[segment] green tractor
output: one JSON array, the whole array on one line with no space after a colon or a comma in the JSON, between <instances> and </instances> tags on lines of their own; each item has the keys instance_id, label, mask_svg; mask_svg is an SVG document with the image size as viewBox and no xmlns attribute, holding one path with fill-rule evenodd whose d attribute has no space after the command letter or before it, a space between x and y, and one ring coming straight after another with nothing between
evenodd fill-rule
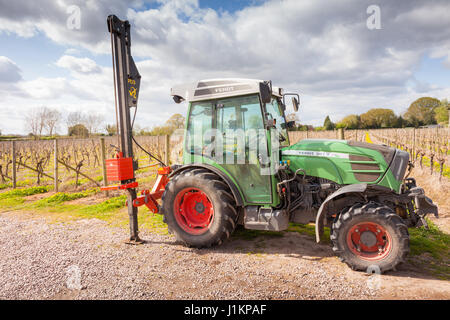
<instances>
[{"instance_id":1,"label":"green tractor","mask_svg":"<svg viewBox=\"0 0 450 320\"><path fill-rule=\"evenodd\" d=\"M353 269L380 272L393 269L404 260L409 250L408 227L426 226L425 216L431 213L438 217L438 209L406 171L411 168L408 152L384 146L353 141L306 139L290 146L287 130L296 123L285 121L286 97L291 97L294 110L298 111L299 94L286 93L280 88L273 87L270 81L243 79L211 79L174 87L170 92L176 103L188 102L188 112L183 147L183 164L169 167L140 146L132 135L141 78L131 55L131 35L129 22L110 14L107 20L112 45L115 103L119 145L115 158L107 160L108 181L120 181L120 185L104 186L101 190L126 190L130 229L129 244L143 243L138 234L137 208L145 204L151 212L164 214L164 220L178 240L190 246L200 248L218 245L230 237L238 224L248 229L282 231L288 228L289 222L302 223L315 223L316 241L320 241L325 227L330 227L330 237L334 252ZM149 190L141 190L141 196L137 197L136 164L133 158L133 142L161 164L155 185ZM134 117L129 113L135 107Z\"/></svg>"},{"instance_id":2,"label":"green tractor","mask_svg":"<svg viewBox=\"0 0 450 320\"><path fill-rule=\"evenodd\" d=\"M298 111L299 99L297 94L285 93L268 81L245 79L212 79L174 87L170 92L176 103L187 102L188 110L183 147L183 164L172 166L162 197L161 211L170 231L180 241L188 246L200 248L219 245L229 238L238 224L248 229L279 231L286 230L290 222L306 224L315 222L316 240L320 242L325 227L329 227L332 246L336 255L354 270L377 269L382 272L393 269L404 260L409 251L408 227L426 226L425 216L430 213L438 216L438 209L413 179L404 176L411 167L408 153L391 147L354 141L307 139L291 145L287 131L294 123L285 121L286 97L291 97L294 110Z\"/></svg>"}]
</instances>

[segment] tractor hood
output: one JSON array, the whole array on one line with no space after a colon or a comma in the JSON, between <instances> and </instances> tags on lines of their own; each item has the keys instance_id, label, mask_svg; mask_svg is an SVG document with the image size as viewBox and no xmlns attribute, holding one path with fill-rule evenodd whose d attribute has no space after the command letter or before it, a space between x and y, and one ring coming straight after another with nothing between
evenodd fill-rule
<instances>
[{"instance_id":1,"label":"tractor hood","mask_svg":"<svg viewBox=\"0 0 450 320\"><path fill-rule=\"evenodd\" d=\"M377 184L385 186L394 190L398 191L405 172L409 158L409 153L386 146L354 141L323 139L306 139L281 150L281 156L282 160L290 160L290 166L293 171L299 168L305 169L307 175L327 179L342 185L360 183ZM395 174L390 168L396 170Z\"/></svg>"}]
</instances>

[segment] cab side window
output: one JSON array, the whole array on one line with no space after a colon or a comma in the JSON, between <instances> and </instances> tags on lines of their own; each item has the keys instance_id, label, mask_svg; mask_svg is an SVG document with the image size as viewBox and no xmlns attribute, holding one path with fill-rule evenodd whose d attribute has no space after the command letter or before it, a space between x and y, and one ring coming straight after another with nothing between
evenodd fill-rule
<instances>
[{"instance_id":1,"label":"cab side window","mask_svg":"<svg viewBox=\"0 0 450 320\"><path fill-rule=\"evenodd\" d=\"M264 135L264 125L258 96L249 96L239 97L218 101L217 105L217 126L218 134L222 135L223 151L225 157L235 156L242 157L245 161L249 162L249 155L248 151L250 146L257 147L258 141L258 133Z\"/></svg>"},{"instance_id":2,"label":"cab side window","mask_svg":"<svg viewBox=\"0 0 450 320\"><path fill-rule=\"evenodd\" d=\"M210 132L213 126L213 106L211 102L194 103L191 105L186 137L187 141L186 146L188 153L202 155L205 147L211 143L211 139L207 133Z\"/></svg>"}]
</instances>

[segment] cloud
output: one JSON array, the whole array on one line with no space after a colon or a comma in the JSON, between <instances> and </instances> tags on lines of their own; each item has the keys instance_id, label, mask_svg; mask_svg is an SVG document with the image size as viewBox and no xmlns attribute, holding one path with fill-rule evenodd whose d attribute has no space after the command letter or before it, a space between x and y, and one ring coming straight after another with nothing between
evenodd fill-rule
<instances>
[{"instance_id":1,"label":"cloud","mask_svg":"<svg viewBox=\"0 0 450 320\"><path fill-rule=\"evenodd\" d=\"M137 11L130 9L127 16L133 23L135 36L134 55L147 56L179 68L200 73L215 71L217 75L228 74L239 76L271 79L286 86L294 85L312 92L322 92L371 88L397 87L398 91L404 91L406 83L412 75L411 68L417 64L429 45L439 46L449 42L448 32L442 30L430 40L423 28L434 33L436 23L430 25L420 18L416 24L413 19L418 13L431 14L425 5L414 2L416 7L407 7L403 4L394 5L381 0L383 30L369 31L366 26L366 5L360 1L347 1L345 6L341 3L325 1L304 2L292 1L269 1L260 6L246 8L233 15L227 14L220 15L212 9L199 9L194 2L176 9L167 4L157 10ZM450 8L448 3L443 1L434 8L443 12ZM440 25L445 28L447 22Z\"/></svg>"},{"instance_id":2,"label":"cloud","mask_svg":"<svg viewBox=\"0 0 450 320\"><path fill-rule=\"evenodd\" d=\"M73 72L77 73L88 74L97 73L101 71L100 67L96 63L96 62L88 58L78 58L73 56L67 55L63 55L56 63L57 67L65 68Z\"/></svg>"},{"instance_id":3,"label":"cloud","mask_svg":"<svg viewBox=\"0 0 450 320\"><path fill-rule=\"evenodd\" d=\"M64 54L73 56L76 55L80 55L81 53L82 52L78 49L73 48L69 48L65 50Z\"/></svg>"},{"instance_id":4,"label":"cloud","mask_svg":"<svg viewBox=\"0 0 450 320\"><path fill-rule=\"evenodd\" d=\"M109 42L107 36L106 19L109 14L114 13L120 16L125 16L128 6L139 7L142 5L141 1L101 0L90 1L76 0L63 0L55 1L51 0L31 1L16 1L0 0L0 32L13 33L23 37L30 37L42 32L49 38L55 42L60 44L83 47L97 53L107 53ZM68 9L74 5L80 8L80 28L68 28L68 22L73 12Z\"/></svg>"},{"instance_id":5,"label":"cloud","mask_svg":"<svg viewBox=\"0 0 450 320\"><path fill-rule=\"evenodd\" d=\"M67 80L61 77L53 78L41 78L43 77L28 81L21 82L18 86L22 91L23 96L28 98L37 99L56 99L62 96L67 90Z\"/></svg>"},{"instance_id":6,"label":"cloud","mask_svg":"<svg viewBox=\"0 0 450 320\"><path fill-rule=\"evenodd\" d=\"M134 2L129 6L127 2L118 0L78 1L61 0L57 2L49 1L39 6L25 2L15 5L5 1L2 19L27 22L34 21L34 30L39 30L57 43L83 47L96 53L110 54L109 36L106 27L106 16L112 12L123 18L129 19L132 25L133 56L156 60L165 65L173 65L196 74L214 73L219 76L228 75L271 79L285 86L294 85L310 91L321 92L355 88L396 86L400 92L411 77L410 71L427 49L433 47L435 51L450 41L450 20L444 18L450 8L450 4L445 0L435 1L432 6L416 0L407 2L380 0L382 30L368 30L366 25L368 1L349 0L344 3L321 0L313 1L269 1L245 8L232 14L199 7L198 1L161 1L156 9L142 9L142 3ZM67 8L72 4L79 5L81 14L81 26L79 30L72 30L67 27ZM0 29L7 28L5 23L0 25ZM435 20L435 14L444 15Z\"/></svg>"},{"instance_id":7,"label":"cloud","mask_svg":"<svg viewBox=\"0 0 450 320\"><path fill-rule=\"evenodd\" d=\"M0 83L13 83L17 82L22 79L21 73L21 69L16 65L17 64L7 57L3 56L0 56Z\"/></svg>"},{"instance_id":8,"label":"cloud","mask_svg":"<svg viewBox=\"0 0 450 320\"><path fill-rule=\"evenodd\" d=\"M80 1L66 0L33 2L1 0L0 30L27 38L41 32L56 43L71 47L53 64L70 71L70 77L36 79L19 86L29 97L65 99L59 104L72 108L77 105L87 111L95 105L106 112L113 109L112 72L110 67L101 66L91 59L80 57L78 48L94 52L93 58L111 54L106 22L107 15L114 13L132 24L132 52L142 76L138 122L143 128L165 121L173 112L185 113L184 105L174 105L169 95L170 87L175 84L207 78L236 77L270 79L277 85L302 94L301 121L320 125L327 114L335 121L349 113L359 113L373 107L389 107L400 113L419 94L448 94L445 88L439 88L426 81L414 79L414 71L425 55L435 58L443 58L443 65L450 67L450 21L445 15L450 9L450 2L443 0L437 0L427 4L420 0L402 1L378 0L381 11L381 30L368 30L366 9L373 1L348 0L331 2L323 0L307 1L285 0L260 2L232 13L199 7L198 1L159 1L148 10L140 1L131 2L116 0ZM67 8L71 5L80 6L81 24L79 31L67 28Z\"/></svg>"},{"instance_id":9,"label":"cloud","mask_svg":"<svg viewBox=\"0 0 450 320\"><path fill-rule=\"evenodd\" d=\"M91 60L81 59L67 56L63 56L54 63L70 70L70 77L41 77L31 80L22 80L12 84L0 82L0 91L2 98L0 105L0 119L4 120L1 125L2 133L24 133L24 115L28 114L33 108L45 106L59 110L65 116L70 112L79 111L104 115L106 123L114 123L114 101L112 71L110 67L101 67ZM20 70L13 61L8 59L8 65L14 65ZM6 59L0 56L0 66L4 66L2 62ZM93 70L97 72L88 72Z\"/></svg>"}]
</instances>

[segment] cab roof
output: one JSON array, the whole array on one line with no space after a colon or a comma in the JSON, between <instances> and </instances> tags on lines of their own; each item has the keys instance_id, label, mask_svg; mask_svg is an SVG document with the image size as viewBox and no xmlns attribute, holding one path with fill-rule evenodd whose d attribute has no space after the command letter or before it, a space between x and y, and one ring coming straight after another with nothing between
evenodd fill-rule
<instances>
[{"instance_id":1,"label":"cab roof","mask_svg":"<svg viewBox=\"0 0 450 320\"><path fill-rule=\"evenodd\" d=\"M259 87L260 83L264 82L263 80L234 78L224 78L220 79L213 79L201 80L196 82L177 85L171 88L171 96L174 97L175 102L188 101L188 102L208 100L242 95L255 93L259 93ZM282 89L277 87L272 87L272 94L281 98L282 93Z\"/></svg>"}]
</instances>

